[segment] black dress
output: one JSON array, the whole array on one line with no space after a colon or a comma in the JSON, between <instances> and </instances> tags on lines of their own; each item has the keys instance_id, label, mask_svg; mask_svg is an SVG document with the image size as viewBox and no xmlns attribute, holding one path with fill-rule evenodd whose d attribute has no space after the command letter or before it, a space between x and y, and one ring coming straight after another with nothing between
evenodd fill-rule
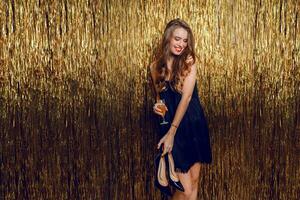
<instances>
[{"instance_id":1,"label":"black dress","mask_svg":"<svg viewBox=\"0 0 300 200\"><path fill-rule=\"evenodd\" d=\"M172 153L174 159L175 167L176 172L181 172L186 173L194 163L199 162L208 164L212 162L212 158L208 127L207 123L202 106L201 107L200 100L198 94L197 84L196 82L193 92L192 96L187 109L177 129L174 139L174 143ZM169 82L166 81L166 89L160 92L160 98L165 100L165 102L168 108L168 112L166 113L165 118L169 123L165 125L160 125L160 136L165 135L169 129L173 120L178 105L181 99L181 94L172 88Z\"/></svg>"}]
</instances>

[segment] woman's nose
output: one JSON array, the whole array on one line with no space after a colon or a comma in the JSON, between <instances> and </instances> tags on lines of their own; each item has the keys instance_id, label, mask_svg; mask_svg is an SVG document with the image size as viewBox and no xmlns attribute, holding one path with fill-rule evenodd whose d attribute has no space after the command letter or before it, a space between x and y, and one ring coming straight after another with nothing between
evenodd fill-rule
<instances>
[{"instance_id":1,"label":"woman's nose","mask_svg":"<svg viewBox=\"0 0 300 200\"><path fill-rule=\"evenodd\" d=\"M182 41L180 41L180 44L179 44L182 49L184 45L184 42Z\"/></svg>"}]
</instances>

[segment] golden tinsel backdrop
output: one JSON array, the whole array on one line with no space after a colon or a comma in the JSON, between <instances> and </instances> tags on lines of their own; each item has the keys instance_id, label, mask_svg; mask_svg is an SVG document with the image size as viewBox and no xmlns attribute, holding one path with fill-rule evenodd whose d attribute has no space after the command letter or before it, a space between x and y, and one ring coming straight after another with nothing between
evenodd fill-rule
<instances>
[{"instance_id":1,"label":"golden tinsel backdrop","mask_svg":"<svg viewBox=\"0 0 300 200\"><path fill-rule=\"evenodd\" d=\"M0 199L108 199L149 200L162 198L159 191L154 188L154 157L158 140L156 117L151 111L154 100L149 87L148 66L152 59L153 52L169 20L180 17L190 24L196 40L199 96L209 124L213 157L212 165L202 167L199 188L199 199L215 200L228 199L240 200L265 199L299 199L300 195L300 58L300 0L229 0L225 1L205 0L174 1L168 0L147 1L105 0L101 1L83 0L36 1L6 0L0 3Z\"/></svg>"}]
</instances>

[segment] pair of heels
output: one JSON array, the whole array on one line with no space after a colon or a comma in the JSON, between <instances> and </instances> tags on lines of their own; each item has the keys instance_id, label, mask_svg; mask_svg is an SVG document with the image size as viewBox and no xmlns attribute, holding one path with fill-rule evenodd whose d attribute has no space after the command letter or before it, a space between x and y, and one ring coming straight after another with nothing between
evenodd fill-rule
<instances>
[{"instance_id":1,"label":"pair of heels","mask_svg":"<svg viewBox=\"0 0 300 200\"><path fill-rule=\"evenodd\" d=\"M164 194L168 196L172 196L169 184L173 186L179 190L184 192L184 188L175 172L175 167L173 157L171 153L167 153L166 155L162 156L161 157L162 152L159 152L155 159L156 176L155 174L155 186Z\"/></svg>"}]
</instances>

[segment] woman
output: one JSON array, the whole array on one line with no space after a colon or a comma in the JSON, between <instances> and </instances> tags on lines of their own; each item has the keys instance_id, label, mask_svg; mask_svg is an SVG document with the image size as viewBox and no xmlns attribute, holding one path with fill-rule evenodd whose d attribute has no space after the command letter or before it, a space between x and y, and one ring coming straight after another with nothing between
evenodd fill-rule
<instances>
[{"instance_id":1,"label":"woman","mask_svg":"<svg viewBox=\"0 0 300 200\"><path fill-rule=\"evenodd\" d=\"M196 66L195 61L194 38L191 29L187 23L178 18L169 22L165 28L162 40L155 57L154 62L150 64L150 69L153 86L156 96L156 100L164 99L167 111L165 117L168 124L160 126L160 133L163 135L158 144L157 148L162 150L162 156L172 154L175 166L175 171L185 191L176 190L172 197L173 200L178 199L197 199L199 176L201 163L211 163L212 159L211 151L208 128L204 113L199 100L196 78ZM156 103L153 108L154 112L162 117L164 114L160 103Z\"/></svg>"}]
</instances>

